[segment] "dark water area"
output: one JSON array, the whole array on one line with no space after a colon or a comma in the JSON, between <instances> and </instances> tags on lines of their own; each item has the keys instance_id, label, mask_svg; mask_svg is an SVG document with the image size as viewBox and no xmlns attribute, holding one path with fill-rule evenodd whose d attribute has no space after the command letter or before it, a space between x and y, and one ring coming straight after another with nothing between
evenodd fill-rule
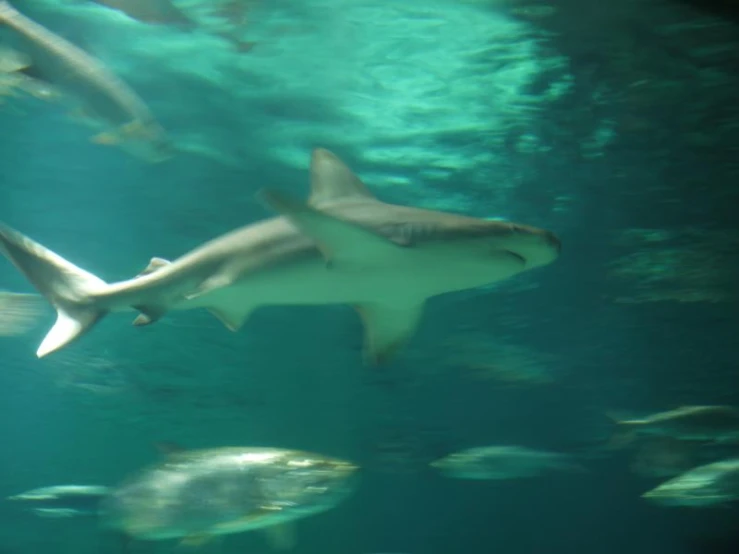
<instances>
[{"instance_id":1,"label":"dark water area","mask_svg":"<svg viewBox=\"0 0 739 554\"><path fill-rule=\"evenodd\" d=\"M619 3L494 1L274 0L172 1L196 26L137 21L100 3L15 0L15 8L92 54L139 95L171 138L177 154L154 165L118 147L90 141L98 131L71 114L86 93L77 89L61 102L41 100L0 78L0 220L110 283L133 277L155 256L171 260L223 233L275 215L255 194L265 186L307 198L311 150L326 147L342 159L383 202L513 221L555 231L563 246L556 262L488 286L430 298L412 339L387 363L374 368L363 363L363 323L349 305L261 306L235 334L205 310L173 311L147 327L131 326L135 311L110 314L79 340L41 360L34 355L56 316L44 301L23 330L0 300L0 499L38 487L71 484L111 485L163 458L155 446L166 440L192 449L259 446L305 450L352 461L363 468L358 490L336 508L297 521L295 554L411 554L567 552L705 554L737 553L739 514L735 502L707 508L666 507L640 497L663 481L638 445L608 450L615 412L633 417L690 405L739 405L739 365L737 361L739 249L739 30L736 3L677 0L631 0ZM120 544L91 517L45 518L0 500L0 554L120 552ZM514 444L571 455L585 470L498 481L446 479L428 463L466 447ZM200 548L204 552L274 552L262 532L246 532ZM37 292L20 271L1 260L0 289L17 293ZM739 444L691 450L695 465L739 455ZM136 553L180 552L177 541L132 541L127 550ZM12 31L0 23L0 45L20 46Z\"/></svg>"}]
</instances>

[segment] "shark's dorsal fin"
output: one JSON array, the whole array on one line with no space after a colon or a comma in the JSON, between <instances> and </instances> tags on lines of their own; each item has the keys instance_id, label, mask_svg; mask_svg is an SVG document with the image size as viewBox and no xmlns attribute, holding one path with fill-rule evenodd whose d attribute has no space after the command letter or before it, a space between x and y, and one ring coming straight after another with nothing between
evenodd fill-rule
<instances>
[{"instance_id":1,"label":"shark's dorsal fin","mask_svg":"<svg viewBox=\"0 0 739 554\"><path fill-rule=\"evenodd\" d=\"M375 200L374 194L373 196L364 184L336 155L329 151L318 147L312 154L310 168L310 174L311 192L308 203L314 205L341 199L352 198L361 198L369 200Z\"/></svg>"}]
</instances>

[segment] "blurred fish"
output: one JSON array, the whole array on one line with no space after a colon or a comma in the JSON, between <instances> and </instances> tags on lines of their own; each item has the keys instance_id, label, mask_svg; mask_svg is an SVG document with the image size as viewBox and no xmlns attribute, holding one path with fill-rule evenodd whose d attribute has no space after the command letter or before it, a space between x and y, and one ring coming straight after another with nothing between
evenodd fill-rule
<instances>
[{"instance_id":1,"label":"blurred fish","mask_svg":"<svg viewBox=\"0 0 739 554\"><path fill-rule=\"evenodd\" d=\"M565 471L582 472L586 469L577 463L568 455L531 449L518 446L489 446L471 448L457 452L429 464L446 476L461 479L494 480L502 480L533 477L552 471Z\"/></svg>"},{"instance_id":2,"label":"blurred fish","mask_svg":"<svg viewBox=\"0 0 739 554\"><path fill-rule=\"evenodd\" d=\"M661 484L653 489L643 494L642 497L658 504L669 506L708 507L718 505L725 505L739 500L739 458L733 458L697 467Z\"/></svg>"},{"instance_id":3,"label":"blurred fish","mask_svg":"<svg viewBox=\"0 0 739 554\"><path fill-rule=\"evenodd\" d=\"M722 442L730 442L739 441L739 410L729 406L684 406L674 410L656 413L643 418L633 419L620 419L616 416L612 416L617 426L617 430L611 441L614 447L626 445L639 435L654 435L670 437L684 440Z\"/></svg>"},{"instance_id":4,"label":"blurred fish","mask_svg":"<svg viewBox=\"0 0 739 554\"><path fill-rule=\"evenodd\" d=\"M365 330L365 359L374 365L388 361L414 334L427 299L440 294L483 286L556 261L561 245L554 233L529 226L383 203L373 196L358 177L330 151L316 148L311 159L311 194L307 204L277 191L264 191L260 197L281 216L249 225L215 239L170 262L157 257L134 279L109 284L9 227L0 227L0 250L57 309L57 321L39 346L36 356L43 357L70 344L111 311L139 310L134 325L152 324L170 310L206 308L229 329L236 332L253 311L263 305L353 304L363 321Z\"/></svg>"},{"instance_id":5,"label":"blurred fish","mask_svg":"<svg viewBox=\"0 0 739 554\"><path fill-rule=\"evenodd\" d=\"M108 494L109 488L102 486L80 485L63 485L38 488L8 497L9 501L22 502L26 508L37 515L44 517L57 517L94 516L98 515L101 501Z\"/></svg>"},{"instance_id":6,"label":"blurred fish","mask_svg":"<svg viewBox=\"0 0 739 554\"><path fill-rule=\"evenodd\" d=\"M113 490L103 501L101 513L105 527L121 531L132 538L146 540L179 539L190 545L200 544L217 536L259 529L271 531L299 519L329 510L347 498L355 489L358 467L346 461L308 452L271 448L238 448L234 447L189 451L170 454L165 460L137 473ZM273 544L284 549L294 541L287 532L273 533Z\"/></svg>"},{"instance_id":7,"label":"blurred fish","mask_svg":"<svg viewBox=\"0 0 739 554\"><path fill-rule=\"evenodd\" d=\"M69 73L89 88L91 92L100 96L93 104L92 96L85 96L87 114L94 113L93 122L104 120L114 129L104 131L92 138L93 142L120 146L135 154L145 156L148 161L162 161L172 156L173 150L163 129L154 118L147 106L131 88L100 62L82 50L19 12L5 0L0 0L0 24L5 24L53 59L61 73Z\"/></svg>"}]
</instances>

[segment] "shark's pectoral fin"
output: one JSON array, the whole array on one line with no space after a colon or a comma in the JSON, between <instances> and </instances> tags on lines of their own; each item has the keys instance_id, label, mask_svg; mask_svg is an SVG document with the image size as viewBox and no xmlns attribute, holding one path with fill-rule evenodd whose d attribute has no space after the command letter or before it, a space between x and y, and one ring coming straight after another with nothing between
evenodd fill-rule
<instances>
[{"instance_id":1,"label":"shark's pectoral fin","mask_svg":"<svg viewBox=\"0 0 739 554\"><path fill-rule=\"evenodd\" d=\"M366 265L400 258L407 242L395 242L381 235L357 225L336 218L289 196L276 191L264 190L259 195L269 206L287 218L304 233L316 241L318 247L328 262L348 262Z\"/></svg>"},{"instance_id":2,"label":"shark's pectoral fin","mask_svg":"<svg viewBox=\"0 0 739 554\"><path fill-rule=\"evenodd\" d=\"M357 305L355 308L361 317L364 325L365 333L364 352L366 361L373 365L378 365L388 362L397 351L406 344L413 335L423 312L423 302L413 303L414 304L394 305L377 303Z\"/></svg>"},{"instance_id":3,"label":"shark's pectoral fin","mask_svg":"<svg viewBox=\"0 0 739 554\"><path fill-rule=\"evenodd\" d=\"M247 307L217 306L219 307L211 307L207 308L209 312L222 322L228 329L234 332L238 331L242 326L253 310L255 308Z\"/></svg>"},{"instance_id":4,"label":"shark's pectoral fin","mask_svg":"<svg viewBox=\"0 0 739 554\"><path fill-rule=\"evenodd\" d=\"M289 521L262 528L266 541L273 550L280 551L284 551L293 550L297 545L296 522Z\"/></svg>"},{"instance_id":5,"label":"shark's pectoral fin","mask_svg":"<svg viewBox=\"0 0 739 554\"><path fill-rule=\"evenodd\" d=\"M167 311L165 307L153 305L137 305L132 307L141 312L135 319L133 322L133 326L145 326L158 321Z\"/></svg>"},{"instance_id":6,"label":"shark's pectoral fin","mask_svg":"<svg viewBox=\"0 0 739 554\"><path fill-rule=\"evenodd\" d=\"M149 264L148 264L145 269L140 272L137 276L138 277L150 274L158 270L171 264L169 260L157 257L152 257Z\"/></svg>"}]
</instances>

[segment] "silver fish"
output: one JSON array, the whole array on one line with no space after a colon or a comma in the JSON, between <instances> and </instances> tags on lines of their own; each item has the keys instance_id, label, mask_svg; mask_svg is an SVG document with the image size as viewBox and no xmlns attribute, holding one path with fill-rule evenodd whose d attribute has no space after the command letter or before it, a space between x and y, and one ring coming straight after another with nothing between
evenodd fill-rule
<instances>
[{"instance_id":1,"label":"silver fish","mask_svg":"<svg viewBox=\"0 0 739 554\"><path fill-rule=\"evenodd\" d=\"M739 458L732 458L697 467L663 483L641 496L654 503L669 506L708 507L716 505L725 505L731 502L739 501Z\"/></svg>"},{"instance_id":2,"label":"silver fish","mask_svg":"<svg viewBox=\"0 0 739 554\"><path fill-rule=\"evenodd\" d=\"M533 477L552 471L570 471L581 472L585 469L573 461L570 456L563 454L538 450L517 446L487 446L467 449L449 455L429 464L446 476L461 479L492 480L503 480Z\"/></svg>"},{"instance_id":3,"label":"silver fish","mask_svg":"<svg viewBox=\"0 0 739 554\"><path fill-rule=\"evenodd\" d=\"M19 503L37 515L44 517L67 517L97 515L99 511L101 501L108 494L109 489L103 486L83 485L60 485L34 489L8 497L8 500Z\"/></svg>"},{"instance_id":4,"label":"silver fish","mask_svg":"<svg viewBox=\"0 0 739 554\"><path fill-rule=\"evenodd\" d=\"M358 467L347 461L311 453L273 448L247 448L230 447L174 453L161 462L139 472L114 489L103 501L101 515L105 527L123 532L132 538L146 540L183 539L191 544L223 535L273 527L329 510L344 501L356 488Z\"/></svg>"},{"instance_id":5,"label":"silver fish","mask_svg":"<svg viewBox=\"0 0 739 554\"><path fill-rule=\"evenodd\" d=\"M707 406L685 406L672 410L652 414L642 418L622 419L613 416L617 427L612 443L625 443L637 436L659 436L692 441L739 442L739 409L729 406L709 405Z\"/></svg>"}]
</instances>

